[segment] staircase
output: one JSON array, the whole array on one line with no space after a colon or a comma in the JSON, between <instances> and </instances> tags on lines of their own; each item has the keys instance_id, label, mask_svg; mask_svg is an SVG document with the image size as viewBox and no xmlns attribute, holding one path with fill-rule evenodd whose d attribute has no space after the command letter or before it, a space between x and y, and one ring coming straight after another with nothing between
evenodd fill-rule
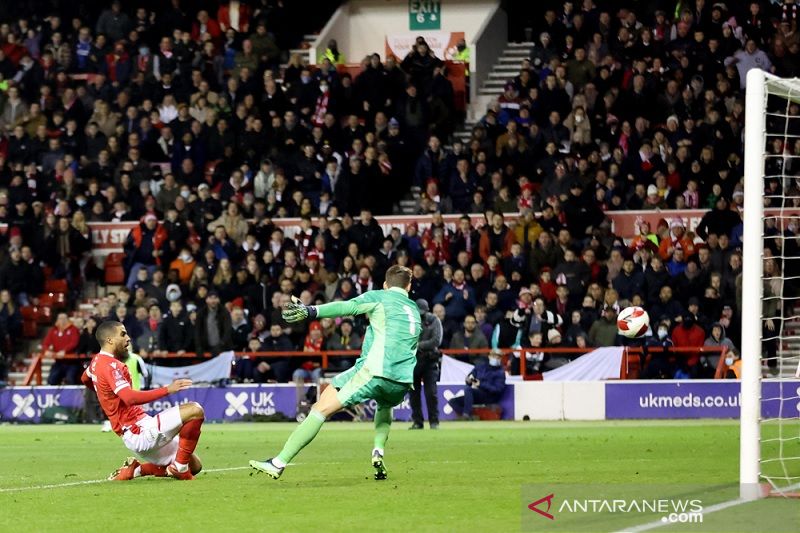
<instances>
[{"instance_id":1,"label":"staircase","mask_svg":"<svg viewBox=\"0 0 800 533\"><path fill-rule=\"evenodd\" d=\"M454 138L466 143L470 139L472 130L477 122L484 115L486 108L500 96L506 83L518 75L522 60L528 58L533 47L534 42L509 42L478 91L478 99L470 104L470 111L463 126L455 131Z\"/></svg>"},{"instance_id":2,"label":"staircase","mask_svg":"<svg viewBox=\"0 0 800 533\"><path fill-rule=\"evenodd\" d=\"M498 59L493 69L489 74L482 87L479 91L479 95L484 95L497 97L502 94L504 85L519 74L520 66L522 60L530 57L530 53L534 45L534 42L525 42L515 43L509 42L502 55Z\"/></svg>"}]
</instances>

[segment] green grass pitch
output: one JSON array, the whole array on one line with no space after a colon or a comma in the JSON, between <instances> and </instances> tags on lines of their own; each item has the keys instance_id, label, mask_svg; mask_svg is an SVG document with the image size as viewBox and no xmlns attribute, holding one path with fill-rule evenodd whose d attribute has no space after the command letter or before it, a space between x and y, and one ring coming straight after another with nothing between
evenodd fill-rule
<instances>
[{"instance_id":1,"label":"green grass pitch","mask_svg":"<svg viewBox=\"0 0 800 533\"><path fill-rule=\"evenodd\" d=\"M80 483L104 478L129 455L116 435L100 433L98 426L0 426L0 531L362 531L485 531L495 533L521 530L527 510L520 500L525 484L703 484L728 490L717 501L729 500L738 478L738 425L735 421L655 422L525 422L443 423L440 431L407 431L408 423L395 423L387 447L388 481L374 482L369 458L372 444L372 424L328 423L277 482L244 467L251 458L262 459L278 451L294 424L205 424L198 450L207 471L192 482L147 478L126 482ZM798 531L800 527L800 501L773 498L707 515L703 524L663 527L655 531ZM650 521L639 518L613 525L621 530ZM548 531L549 523L531 530Z\"/></svg>"}]
</instances>

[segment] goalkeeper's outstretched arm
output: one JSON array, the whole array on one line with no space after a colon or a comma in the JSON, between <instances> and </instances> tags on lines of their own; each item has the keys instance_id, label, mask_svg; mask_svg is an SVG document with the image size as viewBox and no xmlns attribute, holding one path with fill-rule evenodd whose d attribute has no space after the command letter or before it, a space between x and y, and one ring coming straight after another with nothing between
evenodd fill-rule
<instances>
[{"instance_id":1,"label":"goalkeeper's outstretched arm","mask_svg":"<svg viewBox=\"0 0 800 533\"><path fill-rule=\"evenodd\" d=\"M373 309L378 303L368 300L367 293L347 301L343 301L333 302L316 306L306 306L297 297L292 297L291 302L287 303L282 312L282 318L290 323L306 320L314 320L318 318L332 318L346 316L352 316L367 313Z\"/></svg>"}]
</instances>

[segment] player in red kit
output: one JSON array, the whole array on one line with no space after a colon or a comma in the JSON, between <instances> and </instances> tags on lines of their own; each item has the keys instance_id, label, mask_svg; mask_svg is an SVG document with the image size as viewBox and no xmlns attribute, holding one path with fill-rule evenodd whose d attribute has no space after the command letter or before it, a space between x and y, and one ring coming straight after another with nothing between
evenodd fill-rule
<instances>
[{"instance_id":1,"label":"player in red kit","mask_svg":"<svg viewBox=\"0 0 800 533\"><path fill-rule=\"evenodd\" d=\"M189 388L192 382L188 379L177 379L168 386L148 391L133 391L129 370L123 362L129 351L130 339L124 325L116 321L105 321L96 329L96 337L102 349L96 354L81 377L82 384L95 390L100 404L110 421L114 432L121 437L126 447L138 455L143 461L131 457L108 478L114 480L128 480L145 475L168 476L183 480L192 479L202 468L199 458L193 453L197 445L205 412L200 404L191 402L170 408L152 417L146 414L140 405Z\"/></svg>"}]
</instances>

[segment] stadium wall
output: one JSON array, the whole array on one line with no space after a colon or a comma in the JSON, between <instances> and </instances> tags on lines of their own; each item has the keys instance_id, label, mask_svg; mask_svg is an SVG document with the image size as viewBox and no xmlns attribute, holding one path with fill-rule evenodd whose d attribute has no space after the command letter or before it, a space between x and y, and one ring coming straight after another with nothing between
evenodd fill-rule
<instances>
[{"instance_id":1,"label":"stadium wall","mask_svg":"<svg viewBox=\"0 0 800 533\"><path fill-rule=\"evenodd\" d=\"M700 419L734 419L739 417L740 382L736 381L712 380L646 381L631 380L622 382L510 382L500 403L503 419L532 420ZM295 386L290 384L236 385L226 387L195 387L144 406L147 411L154 413L181 403L196 401L204 406L207 420L234 421L253 416L268 416L280 413L290 418L295 418ZM0 390L0 422L38 423L48 408L82 409L86 390L79 386L58 387L13 387ZM786 381L764 380L762 391L762 417L767 418L800 416L800 379ZM439 384L438 389L441 420L454 420L456 415L447 403L450 398L464 394L461 383ZM395 420L406 421L411 418L408 398L394 410ZM370 418L375 405L366 404L366 415Z\"/></svg>"},{"instance_id":2,"label":"stadium wall","mask_svg":"<svg viewBox=\"0 0 800 533\"><path fill-rule=\"evenodd\" d=\"M358 63L367 55L378 51L384 60L384 44L386 35L412 33L417 35L425 31L409 30L409 3L405 0L351 0L340 7L320 33L313 56L320 59L326 48L329 39L335 39L349 63ZM482 27L487 17L493 13L501 2L488 0L441 0L441 29L431 31L452 32L464 32L467 41L471 42Z\"/></svg>"}]
</instances>

